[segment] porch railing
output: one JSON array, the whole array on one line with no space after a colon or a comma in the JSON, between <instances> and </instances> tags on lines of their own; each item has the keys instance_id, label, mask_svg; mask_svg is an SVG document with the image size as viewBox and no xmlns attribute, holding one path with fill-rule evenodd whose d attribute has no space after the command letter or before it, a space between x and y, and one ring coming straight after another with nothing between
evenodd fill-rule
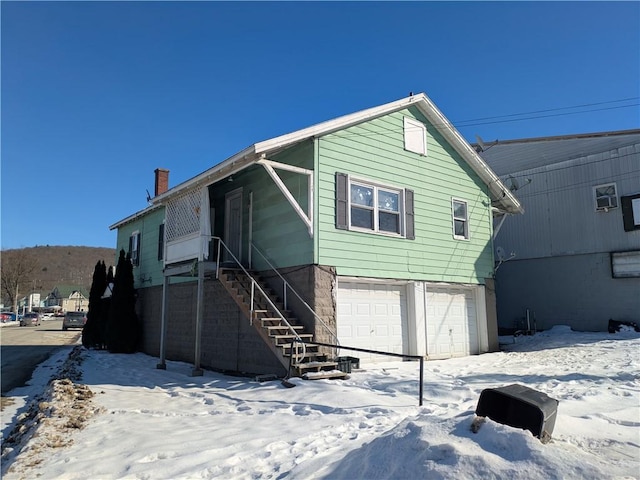
<instances>
[{"instance_id":1,"label":"porch railing","mask_svg":"<svg viewBox=\"0 0 640 480\"><path fill-rule=\"evenodd\" d=\"M233 264L237 265L251 282L250 299L250 303L251 325L253 321L255 309L255 296L256 290L262 294L262 296L295 338L295 340L292 344L292 352L295 343L296 356L300 361L306 357L306 346L297 332L280 311L260 285L244 267L223 241L220 237L211 236L209 241L214 241L217 245L215 249L216 253L216 279L219 278L220 265L222 260L222 256L223 248L232 260ZM298 348L302 344L302 356L299 356ZM228 262L227 258L224 262Z\"/></svg>"},{"instance_id":2,"label":"porch railing","mask_svg":"<svg viewBox=\"0 0 640 480\"><path fill-rule=\"evenodd\" d=\"M288 307L288 297L287 292L290 291L304 306L314 317L315 319L328 334L330 339L329 343L336 344L339 348L339 341L336 333L315 311L300 295L282 275L278 271L264 254L260 250L255 244L251 243L251 247L258 253L271 269L283 282L283 302L286 310Z\"/></svg>"}]
</instances>

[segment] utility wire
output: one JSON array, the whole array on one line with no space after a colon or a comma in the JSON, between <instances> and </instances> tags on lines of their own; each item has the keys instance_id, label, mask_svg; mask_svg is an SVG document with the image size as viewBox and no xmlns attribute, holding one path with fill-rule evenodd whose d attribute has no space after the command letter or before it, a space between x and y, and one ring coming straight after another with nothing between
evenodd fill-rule
<instances>
[{"instance_id":1,"label":"utility wire","mask_svg":"<svg viewBox=\"0 0 640 480\"><path fill-rule=\"evenodd\" d=\"M500 175L501 178L506 175L506 179L510 176L517 178L528 178L537 175L546 174L562 170L585 166L597 163L624 158L631 156L638 155L637 151L629 154L620 155L613 157L602 158L595 160L564 166L554 168L550 168L547 170L529 173L522 173L528 170L535 170L550 166L550 164L545 165L541 165L509 174L504 174ZM561 162L569 161L587 157L593 155L600 155L604 152L598 152L600 153L595 153L578 157L562 159ZM491 161L484 160L488 164L491 168ZM517 177L514 177L514 173L518 173Z\"/></svg>"},{"instance_id":2,"label":"utility wire","mask_svg":"<svg viewBox=\"0 0 640 480\"><path fill-rule=\"evenodd\" d=\"M545 190L535 191L528 194L516 195L516 198L521 199L531 198L542 195L558 193L566 191L573 190L589 185L596 186L601 182L612 182L612 181L623 177L627 180L631 179L640 178L640 170L635 170L622 174L617 174L588 180L581 182L569 184ZM639 173L636 175L628 175L632 173Z\"/></svg>"},{"instance_id":3,"label":"utility wire","mask_svg":"<svg viewBox=\"0 0 640 480\"><path fill-rule=\"evenodd\" d=\"M439 124L433 123L429 124L435 127L446 126L459 128L480 125L507 123L536 119L590 113L594 112L627 108L640 106L640 102L631 104L614 106L584 110L573 112L565 112L546 115L536 115L519 118L508 118L539 113L557 111L582 107L578 105L573 107L562 107L554 109L548 109L535 112L528 112L512 114L494 117L487 117L487 119L498 118L506 118L505 120L479 121L484 119L470 120L456 123L450 122ZM397 128L377 127L370 130L366 133L360 132L352 132L344 131L336 132L333 134L342 138L349 137L366 137L384 135L390 136L398 133ZM618 103L620 102L639 99L640 97L632 97L628 99L615 100L608 102L601 102L592 105L601 105L609 103ZM459 124L467 122L462 125Z\"/></svg>"},{"instance_id":4,"label":"utility wire","mask_svg":"<svg viewBox=\"0 0 640 480\"><path fill-rule=\"evenodd\" d=\"M539 115L513 119L484 122L470 123L465 125L461 125L461 127L465 127L489 124L507 123L512 122L535 119L544 118L563 116L602 111L639 106L640 103L633 104L620 106L606 107L581 111L560 113L544 115Z\"/></svg>"},{"instance_id":5,"label":"utility wire","mask_svg":"<svg viewBox=\"0 0 640 480\"><path fill-rule=\"evenodd\" d=\"M614 103L618 103L640 99L640 97L631 97L627 98L602 102L584 104L571 106L548 109L520 113L510 114L466 120L453 122L454 124L458 124L472 122L488 120L502 118L506 118L541 113L579 108L603 105Z\"/></svg>"}]
</instances>

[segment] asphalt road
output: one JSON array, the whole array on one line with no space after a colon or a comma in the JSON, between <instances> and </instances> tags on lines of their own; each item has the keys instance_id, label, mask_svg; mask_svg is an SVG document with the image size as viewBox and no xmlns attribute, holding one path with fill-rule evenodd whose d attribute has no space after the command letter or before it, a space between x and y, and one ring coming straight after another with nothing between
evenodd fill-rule
<instances>
[{"instance_id":1,"label":"asphalt road","mask_svg":"<svg viewBox=\"0 0 640 480\"><path fill-rule=\"evenodd\" d=\"M75 344L82 333L80 329L62 331L62 319L43 321L39 327L22 327L10 325L6 325L0 328L1 387L1 393L3 397L14 388L22 386L30 379L36 366L44 361L61 346Z\"/></svg>"}]
</instances>

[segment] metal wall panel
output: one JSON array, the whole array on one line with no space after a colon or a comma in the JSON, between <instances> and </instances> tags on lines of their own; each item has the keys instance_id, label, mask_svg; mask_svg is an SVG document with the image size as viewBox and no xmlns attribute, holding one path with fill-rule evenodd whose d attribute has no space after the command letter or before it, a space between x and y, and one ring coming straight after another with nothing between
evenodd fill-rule
<instances>
[{"instance_id":1,"label":"metal wall panel","mask_svg":"<svg viewBox=\"0 0 640 480\"><path fill-rule=\"evenodd\" d=\"M594 154L539 168L511 173L521 187L515 192L525 207L525 215L508 218L497 236L496 245L503 247L508 252L514 252L519 259L616 251L640 248L640 232L624 232L619 196L640 192L640 143L625 148ZM618 207L606 211L596 211L593 187L615 182L618 196Z\"/></svg>"}]
</instances>

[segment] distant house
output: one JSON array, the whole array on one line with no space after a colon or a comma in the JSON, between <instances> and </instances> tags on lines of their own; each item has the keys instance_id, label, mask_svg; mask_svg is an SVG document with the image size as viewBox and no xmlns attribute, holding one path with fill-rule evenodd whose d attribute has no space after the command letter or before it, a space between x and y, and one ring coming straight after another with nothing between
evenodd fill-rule
<instances>
[{"instance_id":1,"label":"distant house","mask_svg":"<svg viewBox=\"0 0 640 480\"><path fill-rule=\"evenodd\" d=\"M538 329L547 329L561 323L582 331L605 331L609 319L640 322L640 130L623 131L503 141L484 144L480 154L523 203L526 213L508 220L499 231L496 238L498 269L496 276L499 325L505 329L524 328L528 309L530 328L534 320Z\"/></svg>"},{"instance_id":2,"label":"distant house","mask_svg":"<svg viewBox=\"0 0 640 480\"><path fill-rule=\"evenodd\" d=\"M156 190L150 206L110 226L117 231L117 248L130 252L138 295L137 306L144 330L143 350L163 358L194 361L196 372L201 364L215 369L261 373L280 372L289 365L289 354L304 339L370 350L423 356L432 359L475 354L497 349L497 328L492 284L494 271L492 218L522 212L517 199L423 93L254 144L178 186L168 189L168 170L156 169ZM357 354L364 364L390 358L362 351ZM305 359L322 356L308 347Z\"/></svg>"},{"instance_id":3,"label":"distant house","mask_svg":"<svg viewBox=\"0 0 640 480\"><path fill-rule=\"evenodd\" d=\"M44 303L44 307L60 307L61 312L74 311L87 311L89 303L89 295L85 288L75 285L58 285L52 290L46 298Z\"/></svg>"}]
</instances>

